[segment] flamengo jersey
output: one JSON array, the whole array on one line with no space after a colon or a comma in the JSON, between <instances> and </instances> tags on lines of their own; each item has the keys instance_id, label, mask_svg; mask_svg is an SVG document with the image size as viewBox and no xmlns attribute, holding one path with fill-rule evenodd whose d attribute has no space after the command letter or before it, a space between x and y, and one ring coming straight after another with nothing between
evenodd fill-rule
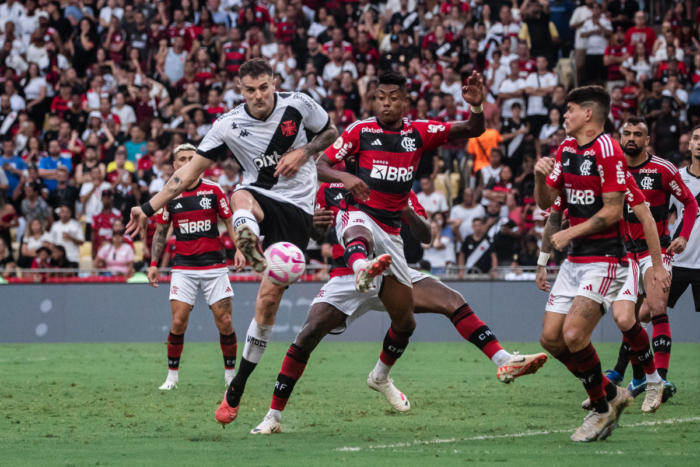
<instances>
[{"instance_id":1,"label":"flamengo jersey","mask_svg":"<svg viewBox=\"0 0 700 467\"><path fill-rule=\"evenodd\" d=\"M319 188L316 199L316 209L332 210L333 214L334 225L337 214L341 209L341 203L349 193L344 187L343 183L323 183ZM330 271L330 277L350 275L354 274L353 270L347 264L344 258L345 249L338 242L334 235L333 237L332 252L333 258ZM408 205L419 215L427 220L427 216L425 210L418 200L414 192L410 191Z\"/></svg>"},{"instance_id":2,"label":"flamengo jersey","mask_svg":"<svg viewBox=\"0 0 700 467\"><path fill-rule=\"evenodd\" d=\"M197 153L213 161L225 156L227 147L229 148L243 170L242 181L237 189L244 188L257 191L270 198L297 206L309 214L313 214L314 197L317 177L315 162L311 157L292 178L274 176L278 161L283 155L308 143L315 135L328 127L330 120L325 110L305 95L298 93L280 93L274 92L274 111L264 120L258 120L250 114L246 104L242 104L219 118L215 121L212 128L200 142Z\"/></svg>"},{"instance_id":3,"label":"flamengo jersey","mask_svg":"<svg viewBox=\"0 0 700 467\"><path fill-rule=\"evenodd\" d=\"M638 186L642 189L647 203L656 223L662 251L670 245L671 241L668 225L670 199L672 195L683 205L692 201L693 197L683 181L677 168L671 163L656 156L650 155L646 161L637 167L629 167L629 171L633 176ZM626 244L629 252L640 254L648 253L648 248L641 223L632 211L628 208L626 218L629 225L630 236Z\"/></svg>"},{"instance_id":4,"label":"flamengo jersey","mask_svg":"<svg viewBox=\"0 0 700 467\"><path fill-rule=\"evenodd\" d=\"M700 269L700 223L697 216L693 219L686 219L684 205L676 199L672 199L673 209L675 209L678 216L674 225L673 238L677 238L682 230L685 230L687 223L692 225L692 232L689 237L686 249L682 253L674 254L673 266L694 269ZM689 167L686 167L679 170L680 176L690 192L700 204L700 174L696 175L690 172Z\"/></svg>"},{"instance_id":5,"label":"flamengo jersey","mask_svg":"<svg viewBox=\"0 0 700 467\"><path fill-rule=\"evenodd\" d=\"M227 219L231 217L232 213L225 193L219 185L206 179L201 179L198 185L193 189L184 191L181 195L168 202L166 206L158 211L156 221L160 224L168 224L173 223L173 230L175 237L175 256L173 269L210 269L226 267L226 260L223 243L220 237L217 225L218 218Z\"/></svg>"},{"instance_id":6,"label":"flamengo jersey","mask_svg":"<svg viewBox=\"0 0 700 467\"><path fill-rule=\"evenodd\" d=\"M413 181L413 174L423 153L447 143L451 124L434 121L404 119L400 130L386 128L373 117L350 125L331 147L324 151L334 164L341 161L347 156L356 154L359 178L367 184L371 191L369 199L365 204L349 197L348 210L361 210L367 214L386 232L392 235L400 235L402 211L407 204Z\"/></svg>"},{"instance_id":7,"label":"flamengo jersey","mask_svg":"<svg viewBox=\"0 0 700 467\"><path fill-rule=\"evenodd\" d=\"M568 138L563 142L556 153L554 170L547 179L547 184L566 194L570 222L573 227L593 217L604 206L602 196L606 193L627 191L626 175L629 170L620 145L608 135L602 134L584 146L578 146L576 139ZM624 238L627 223L623 220L600 232L574 239L570 245L568 258L570 262L579 263L606 262L611 263L624 262L626 257Z\"/></svg>"}]
</instances>

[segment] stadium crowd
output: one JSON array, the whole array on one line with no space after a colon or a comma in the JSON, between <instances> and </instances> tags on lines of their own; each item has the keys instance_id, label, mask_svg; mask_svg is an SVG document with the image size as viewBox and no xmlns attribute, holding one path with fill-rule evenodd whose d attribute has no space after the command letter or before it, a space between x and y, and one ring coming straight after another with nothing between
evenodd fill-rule
<instances>
[{"instance_id":1,"label":"stadium crowd","mask_svg":"<svg viewBox=\"0 0 700 467\"><path fill-rule=\"evenodd\" d=\"M553 155L564 138L565 93L575 85L602 84L611 92L612 104L608 131L619 141L619 127L632 115L644 116L651 131L651 152L680 166L688 164L688 129L700 122L700 8L691 19L692 1L654 2L651 22L637 0L583 0L579 6L568 0L399 0L354 2L334 0L176 0L166 1L132 0L6 0L0 6L0 139L0 274L15 275L16 267L30 269L73 268L86 265L108 270L107 274L129 276L149 263L154 220L143 242L124 236L124 222L130 210L161 190L173 172L172 149L185 141L197 145L218 117L243 102L236 73L244 60L263 56L274 67L276 90L304 92L328 110L340 132L354 121L372 116L371 101L381 70L396 69L406 76L411 100L405 111L408 118L458 122L470 116L460 88L473 70L483 74L489 93L484 106L488 131L464 145L452 144L424 156L414 176L414 191L430 216L433 242L422 246L407 231L404 237L407 260L439 274L458 264L460 277L469 272L496 273L498 267L536 266L546 216L533 201L534 165L538 158ZM231 153L204 174L230 193L239 181L239 167ZM309 262L328 263L331 257L329 239L310 245ZM171 246L157 261L164 268L172 262ZM233 241L226 239L227 255L233 261Z\"/></svg>"}]
</instances>

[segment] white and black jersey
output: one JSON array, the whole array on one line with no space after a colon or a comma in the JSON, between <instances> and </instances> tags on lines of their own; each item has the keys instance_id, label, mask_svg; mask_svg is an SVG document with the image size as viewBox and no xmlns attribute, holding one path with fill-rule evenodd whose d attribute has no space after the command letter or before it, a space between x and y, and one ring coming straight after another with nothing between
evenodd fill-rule
<instances>
[{"instance_id":1,"label":"white and black jersey","mask_svg":"<svg viewBox=\"0 0 700 467\"><path fill-rule=\"evenodd\" d=\"M329 115L314 100L301 93L276 93L274 95L274 110L265 120L259 120L251 115L246 104L242 104L217 119L199 145L197 153L211 160L216 160L225 155L227 148L231 150L243 170L243 177L238 189L242 188L256 191L274 200L291 204L300 208L309 214L313 214L317 177L315 161L311 159L305 163L297 174L290 178L274 176L278 161L283 155L308 143L314 136L327 128L330 124Z\"/></svg>"},{"instance_id":2,"label":"white and black jersey","mask_svg":"<svg viewBox=\"0 0 700 467\"><path fill-rule=\"evenodd\" d=\"M675 254L673 258L673 266L692 269L700 269L700 230L698 218L690 220L684 218L684 207L675 197L671 197L671 211L677 212L677 219L673 227L672 238L675 239L681 231L685 222L694 222L694 226L685 250L681 253ZM700 205L700 176L695 176L689 172L688 167L684 167L678 171L682 179L692 194Z\"/></svg>"}]
</instances>

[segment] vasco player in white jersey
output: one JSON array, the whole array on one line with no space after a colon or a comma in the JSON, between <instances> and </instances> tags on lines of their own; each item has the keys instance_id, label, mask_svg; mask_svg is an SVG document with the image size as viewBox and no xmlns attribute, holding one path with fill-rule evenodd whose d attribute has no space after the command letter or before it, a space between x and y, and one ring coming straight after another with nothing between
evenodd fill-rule
<instances>
[{"instance_id":1,"label":"vasco player in white jersey","mask_svg":"<svg viewBox=\"0 0 700 467\"><path fill-rule=\"evenodd\" d=\"M129 228L133 230L141 229L146 219L196 180L213 162L225 156L228 148L234 154L243 170L243 180L231 198L236 245L255 270L261 272L265 267L262 249L275 242L286 241L305 251L310 237L316 184L316 170L314 158L337 138L337 131L325 111L307 96L297 93L274 93L273 73L269 64L263 59L252 59L240 67L241 90L246 102L219 118L202 140L192 161L174 174L160 193L139 208L133 208ZM247 333L246 342L237 372L216 415L217 421L224 424L235 420L247 379L259 361L271 337L276 313L285 288L263 279L256 303L256 312Z\"/></svg>"},{"instance_id":2,"label":"vasco player in white jersey","mask_svg":"<svg viewBox=\"0 0 700 467\"><path fill-rule=\"evenodd\" d=\"M564 117L568 137L558 149L555 159L543 158L537 162L535 170L535 198L540 209L549 209L561 193L567 199L571 226L567 231L568 238L573 238L568 257L564 262L550 294L543 325L542 346L556 356L562 352L570 352L576 362L580 378L591 401L592 408L581 427L572 436L572 440L585 442L607 437L618 417L632 398L624 388L614 388L620 397L608 403L600 360L590 340L595 327L622 287L628 274L624 236L626 231L623 212L626 183L627 164L619 144L602 131L610 110L610 97L603 87L588 86L572 90L567 97L567 111Z\"/></svg>"},{"instance_id":3,"label":"vasco player in white jersey","mask_svg":"<svg viewBox=\"0 0 700 467\"><path fill-rule=\"evenodd\" d=\"M234 375L237 350L237 339L232 323L232 290L228 275L223 243L219 236L218 217L223 220L229 235L234 235L231 210L225 193L219 185L206 179L199 179L187 187L184 192L166 204L156 215L157 227L153 241L151 258L159 258L167 241L167 233L172 223L175 237L175 257L171 275L170 294L172 320L167 349L169 371L167 379L160 389L167 390L176 388L179 380L179 366L190 313L194 305L198 290L202 290L205 298L214 315L215 322L220 334L220 345L224 359L225 381L228 386ZM192 160L197 148L189 144L183 144L175 148L173 155L173 165L176 170L184 166ZM148 272L149 283L154 287L158 287L158 273L156 259L150 265ZM245 261L237 256L238 263L242 265Z\"/></svg>"},{"instance_id":4,"label":"vasco player in white jersey","mask_svg":"<svg viewBox=\"0 0 700 467\"><path fill-rule=\"evenodd\" d=\"M342 203L336 224L337 241L346 249L345 256L348 266L354 271L356 291L367 292L377 277L383 275L379 296L391 319L391 325L384 340L382 352L375 368L369 376L370 385L385 393L398 392L389 379L390 369L404 352L415 327L411 274L403 252L403 242L399 234L403 212L408 203L415 170L423 153L449 142L479 136L485 131L482 103L484 97L483 78L477 73L473 73L463 91L463 97L472 108L468 121L449 123L422 120L412 121L402 118L403 110L408 98L405 75L388 70L380 76L374 100L375 117L352 124L317 161L318 176L323 182L343 184L350 194ZM356 155L357 176L332 168L349 155Z\"/></svg>"}]
</instances>

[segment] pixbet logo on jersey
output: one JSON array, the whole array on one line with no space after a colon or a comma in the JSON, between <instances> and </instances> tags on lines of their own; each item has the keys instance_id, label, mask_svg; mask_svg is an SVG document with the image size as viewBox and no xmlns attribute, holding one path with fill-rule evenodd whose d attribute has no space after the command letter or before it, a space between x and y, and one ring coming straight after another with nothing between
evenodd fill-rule
<instances>
[{"instance_id":1,"label":"pixbet logo on jersey","mask_svg":"<svg viewBox=\"0 0 700 467\"><path fill-rule=\"evenodd\" d=\"M383 161L377 161L375 160L369 177L373 178L390 181L406 182L412 180L413 176L413 167L403 168L405 167L395 167L389 166L387 162Z\"/></svg>"},{"instance_id":2,"label":"pixbet logo on jersey","mask_svg":"<svg viewBox=\"0 0 700 467\"><path fill-rule=\"evenodd\" d=\"M188 222L187 220L182 220L184 221L180 221L179 226L181 233L186 234L194 234L199 232L203 232L207 231L211 229L212 224L211 220L205 220Z\"/></svg>"},{"instance_id":3,"label":"pixbet logo on jersey","mask_svg":"<svg viewBox=\"0 0 700 467\"><path fill-rule=\"evenodd\" d=\"M281 156L274 150L273 154L269 155L262 154L254 159L254 162L258 169L261 169L269 167L276 167L279 160Z\"/></svg>"}]
</instances>

